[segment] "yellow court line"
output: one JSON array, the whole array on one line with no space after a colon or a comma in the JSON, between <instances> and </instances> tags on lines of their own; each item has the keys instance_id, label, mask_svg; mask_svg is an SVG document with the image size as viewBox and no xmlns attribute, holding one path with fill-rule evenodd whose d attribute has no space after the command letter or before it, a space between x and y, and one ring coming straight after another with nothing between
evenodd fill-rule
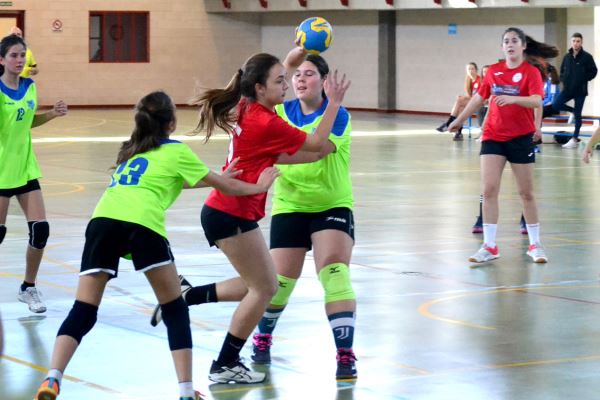
<instances>
[{"instance_id":1,"label":"yellow court line","mask_svg":"<svg viewBox=\"0 0 600 400\"><path fill-rule=\"evenodd\" d=\"M65 195L75 193L84 192L85 190L85 186L78 184L69 182L57 181L45 181L43 186L56 185L61 185L74 186L75 188L71 190L61 192L53 193L45 193L44 196L47 197L52 197Z\"/></svg>"},{"instance_id":2,"label":"yellow court line","mask_svg":"<svg viewBox=\"0 0 600 400\"><path fill-rule=\"evenodd\" d=\"M64 375L63 379L73 382L77 383L81 383L87 386L109 393L120 394L121 392L101 385L90 382L68 375ZM31 363L5 354L0 356L0 358L3 358L14 363L29 367L33 369L42 373L47 373L48 369L33 363Z\"/></svg>"},{"instance_id":3,"label":"yellow court line","mask_svg":"<svg viewBox=\"0 0 600 400\"><path fill-rule=\"evenodd\" d=\"M437 299L421 304L418 308L418 312L427 318L444 322L478 329L489 330L495 330L496 327L475 324L460 320L441 317L429 311L429 308L434 305L444 302L466 297L493 294L497 293L518 292L524 292L538 290L561 289L579 289L600 288L600 285L584 285L570 286L552 285L554 286L538 287L523 287L500 289L485 291L479 291Z\"/></svg>"}]
</instances>

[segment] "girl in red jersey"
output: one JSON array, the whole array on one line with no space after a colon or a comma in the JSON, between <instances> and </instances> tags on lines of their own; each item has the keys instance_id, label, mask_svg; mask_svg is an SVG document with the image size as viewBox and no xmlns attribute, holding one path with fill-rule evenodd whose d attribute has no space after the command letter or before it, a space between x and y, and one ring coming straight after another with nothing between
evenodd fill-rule
<instances>
[{"instance_id":1,"label":"girl in red jersey","mask_svg":"<svg viewBox=\"0 0 600 400\"><path fill-rule=\"evenodd\" d=\"M243 171L237 178L253 184L262 170L273 165L281 154L295 154L298 150L320 152L326 145L344 95L350 84L344 77L339 81L336 73L329 74L324 87L329 101L321 122L312 136L291 126L274 112L274 107L283 102L288 85L286 79L304 60L306 53L302 48L297 47L290 52L283 64L274 56L262 53L252 56L234 76L226 88L208 90L193 103L200 106L200 118L197 130L207 129L207 140L218 126L231 134L228 158L225 167L233 160L239 157L238 168ZM223 251L246 285L247 291L233 315L229 329L218 357L211 366L209 379L216 382L256 383L265 380L265 374L251 371L240 362L239 355L241 349L261 318L267 306L278 288L275 267L257 223L265 214L266 194L240 197L228 196L217 190L213 190L208 197L202 210L201 221L207 239L211 246L215 245ZM226 302L227 295L219 298ZM231 297L238 298L238 292Z\"/></svg>"},{"instance_id":2,"label":"girl in red jersey","mask_svg":"<svg viewBox=\"0 0 600 400\"><path fill-rule=\"evenodd\" d=\"M488 116L483 130L481 152L481 175L484 200L483 205L483 222L484 244L468 261L479 263L489 261L500 257L496 241L496 233L498 217L498 197L502 175L506 162L510 163L523 204L530 244L526 253L537 263L547 263L547 257L540 243L537 205L533 192L533 164L535 160L534 145L532 139L541 137L541 129L543 86L542 76L537 68L525 61L525 55L543 55L551 47L527 37L519 28L510 27L504 33L502 39L502 49L505 56L505 60L491 66L479 90L473 97L461 114L449 126L449 131L458 131L464 120L482 105L485 99L490 98Z\"/></svg>"},{"instance_id":3,"label":"girl in red jersey","mask_svg":"<svg viewBox=\"0 0 600 400\"><path fill-rule=\"evenodd\" d=\"M435 129L441 132L445 132L450 124L452 123L465 107L473 95L478 89L482 82L481 77L478 73L478 68L476 62L470 62L466 65L465 88L465 96L458 95L454 104L449 117L448 120ZM454 136L454 141L459 141L463 139L462 132L462 126Z\"/></svg>"}]
</instances>

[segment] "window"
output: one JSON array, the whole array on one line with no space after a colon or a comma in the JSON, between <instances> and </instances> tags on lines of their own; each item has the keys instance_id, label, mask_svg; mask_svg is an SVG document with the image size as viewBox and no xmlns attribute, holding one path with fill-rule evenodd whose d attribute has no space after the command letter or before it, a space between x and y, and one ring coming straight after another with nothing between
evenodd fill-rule
<instances>
[{"instance_id":1,"label":"window","mask_svg":"<svg viewBox=\"0 0 600 400\"><path fill-rule=\"evenodd\" d=\"M148 39L149 23L149 12L138 12L90 11L89 30L89 62L107 62L111 63L126 62L149 62Z\"/></svg>"}]
</instances>

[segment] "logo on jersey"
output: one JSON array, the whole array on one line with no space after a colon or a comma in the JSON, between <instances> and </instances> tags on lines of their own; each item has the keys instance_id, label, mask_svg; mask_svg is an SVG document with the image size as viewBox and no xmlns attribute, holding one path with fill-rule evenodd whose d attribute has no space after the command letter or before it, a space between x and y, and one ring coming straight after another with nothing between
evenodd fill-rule
<instances>
[{"instance_id":1,"label":"logo on jersey","mask_svg":"<svg viewBox=\"0 0 600 400\"><path fill-rule=\"evenodd\" d=\"M518 72L520 73L516 73L512 78L512 81L516 83L522 80L523 76L522 77L522 73Z\"/></svg>"},{"instance_id":2,"label":"logo on jersey","mask_svg":"<svg viewBox=\"0 0 600 400\"><path fill-rule=\"evenodd\" d=\"M517 96L520 94L519 86L515 85L503 85L493 84L491 89L491 93L496 96L504 95Z\"/></svg>"},{"instance_id":3,"label":"logo on jersey","mask_svg":"<svg viewBox=\"0 0 600 400\"><path fill-rule=\"evenodd\" d=\"M498 76L503 75L503 72L501 71L497 72L496 73L495 71L494 76Z\"/></svg>"},{"instance_id":4,"label":"logo on jersey","mask_svg":"<svg viewBox=\"0 0 600 400\"><path fill-rule=\"evenodd\" d=\"M34 100L31 100L31 99L27 101L27 105L29 109L33 109L35 108L35 104Z\"/></svg>"}]
</instances>

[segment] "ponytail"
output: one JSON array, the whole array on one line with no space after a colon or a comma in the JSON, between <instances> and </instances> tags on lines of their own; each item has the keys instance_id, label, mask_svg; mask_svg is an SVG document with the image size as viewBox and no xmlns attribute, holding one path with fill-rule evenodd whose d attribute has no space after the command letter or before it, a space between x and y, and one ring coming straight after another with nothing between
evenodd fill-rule
<instances>
[{"instance_id":1,"label":"ponytail","mask_svg":"<svg viewBox=\"0 0 600 400\"><path fill-rule=\"evenodd\" d=\"M216 126L228 132L232 130L239 116L232 112L232 111L241 100L242 96L250 101L256 101L256 84L265 85L271 68L280 62L278 58L265 52L251 56L245 63L242 69L239 69L224 89L211 89L191 100L189 104L199 106L200 110L200 115L198 124L193 132L198 133L206 128L206 142L210 138Z\"/></svg>"},{"instance_id":2,"label":"ponytail","mask_svg":"<svg viewBox=\"0 0 600 400\"><path fill-rule=\"evenodd\" d=\"M162 140L168 138L170 131L170 124L175 121L175 108L170 97L165 93L161 91L157 91L149 94L140 100L135 108L136 112L135 117L135 127L129 140L123 142L117 157L116 165L123 163L138 154L146 152L156 148L160 146Z\"/></svg>"},{"instance_id":3,"label":"ponytail","mask_svg":"<svg viewBox=\"0 0 600 400\"><path fill-rule=\"evenodd\" d=\"M227 131L231 131L235 125L236 117L232 111L240 101L241 97L241 83L243 72L240 68L236 73L224 89L211 89L191 100L189 105L197 105L200 109L200 115L198 123L193 132L198 133L206 128L205 142L207 142L214 132L215 126Z\"/></svg>"}]
</instances>

